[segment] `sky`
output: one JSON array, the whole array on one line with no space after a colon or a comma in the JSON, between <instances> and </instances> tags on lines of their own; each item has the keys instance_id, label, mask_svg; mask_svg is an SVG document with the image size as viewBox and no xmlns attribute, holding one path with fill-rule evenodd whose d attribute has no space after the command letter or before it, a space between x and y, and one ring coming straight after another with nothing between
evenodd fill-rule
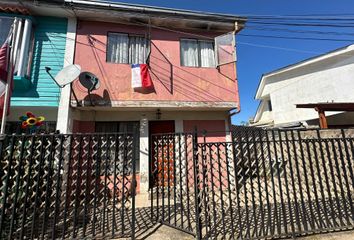
<instances>
[{"instance_id":1,"label":"sky","mask_svg":"<svg viewBox=\"0 0 354 240\"><path fill-rule=\"evenodd\" d=\"M354 36L339 36L317 35L298 33L290 33L284 32L278 33L268 30L256 31L253 26L247 27L237 37L237 56L238 60L237 64L239 87L241 102L241 112L234 116L232 120L234 124L239 124L248 120L253 117L257 109L259 102L254 99L255 93L262 74L266 73L311 57L328 52L341 47L354 43ZM184 9L249 16L254 15L307 15L314 16L318 15L349 14L354 15L354 0L176 0L172 1L154 0L145 1L141 0L121 0L120 2ZM257 35L275 35L287 37L301 37L334 38L342 40L353 39L353 41L334 41L312 40L289 39L269 38L249 36L240 36L250 34ZM351 31L354 35L354 30L346 28L321 28L321 31L326 31L346 32ZM312 27L305 30L315 31L320 29ZM273 26L265 26L269 29Z\"/></svg>"}]
</instances>

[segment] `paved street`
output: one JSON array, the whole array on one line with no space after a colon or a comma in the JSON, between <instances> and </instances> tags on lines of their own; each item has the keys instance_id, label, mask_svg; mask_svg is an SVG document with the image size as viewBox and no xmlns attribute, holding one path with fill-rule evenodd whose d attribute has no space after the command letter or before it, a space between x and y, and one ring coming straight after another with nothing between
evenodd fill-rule
<instances>
[{"instance_id":1,"label":"paved street","mask_svg":"<svg viewBox=\"0 0 354 240\"><path fill-rule=\"evenodd\" d=\"M184 240L195 239L194 237L190 235L167 226L161 225L162 226L157 226L150 231L149 233L142 235L138 238L136 239L157 240ZM298 240L353 240L354 238L354 231L347 231L343 232L338 232L323 234L314 235L305 237L295 238Z\"/></svg>"}]
</instances>

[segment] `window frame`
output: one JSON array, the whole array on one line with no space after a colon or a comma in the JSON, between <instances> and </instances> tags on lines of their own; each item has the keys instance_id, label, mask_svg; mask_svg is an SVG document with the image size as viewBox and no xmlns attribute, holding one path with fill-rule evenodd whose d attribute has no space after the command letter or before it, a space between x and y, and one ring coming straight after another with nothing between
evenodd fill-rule
<instances>
[{"instance_id":1,"label":"window frame","mask_svg":"<svg viewBox=\"0 0 354 240\"><path fill-rule=\"evenodd\" d=\"M182 67L199 68L216 68L215 47L215 42L211 40L206 39L190 38L179 38L179 42L180 46L179 45L180 51L180 66ZM193 40L197 41L198 60L198 66L186 66L182 64L182 46L181 42L184 40ZM215 65L213 66L205 67L207 66L201 66L201 49L200 42L208 42L212 43L214 53L214 57Z\"/></svg>"},{"instance_id":2,"label":"window frame","mask_svg":"<svg viewBox=\"0 0 354 240\"><path fill-rule=\"evenodd\" d=\"M12 40L14 41L18 41L17 49L14 50L18 51L15 53L16 57L14 64L13 75L14 73L14 78L24 78L30 80L31 76L33 57L34 52L35 48L35 25L33 20L31 17L19 16L10 16L2 15L4 16L0 16L0 18L3 18L12 19L14 22L16 18L22 22L21 27L21 35L16 38ZM21 53L22 41L24 41L23 37L25 28L25 23L28 19L30 21L29 38L28 49L24 53L24 63L22 67L24 69L20 69L18 65L19 63L19 57ZM21 70L22 74L18 74L19 70Z\"/></svg>"},{"instance_id":3,"label":"window frame","mask_svg":"<svg viewBox=\"0 0 354 240\"><path fill-rule=\"evenodd\" d=\"M129 63L130 56L129 55L130 41L130 37L141 37L145 39L146 43L147 56L146 63L148 62L148 56L151 54L149 53L151 50L151 40L148 39L146 35L146 34L133 33L119 32L112 31L108 31L106 35L106 40L107 38L106 45L106 63L115 64L123 64L128 65L137 64L139 63ZM108 61L108 46L109 36L110 34L125 35L129 36L128 37L128 48L127 55L128 63L119 63Z\"/></svg>"}]
</instances>

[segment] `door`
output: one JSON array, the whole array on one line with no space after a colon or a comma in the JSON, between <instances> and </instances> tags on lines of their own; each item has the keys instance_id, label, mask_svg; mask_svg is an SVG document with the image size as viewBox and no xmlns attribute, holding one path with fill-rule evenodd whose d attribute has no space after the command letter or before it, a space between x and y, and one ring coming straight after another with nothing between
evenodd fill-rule
<instances>
[{"instance_id":1,"label":"door","mask_svg":"<svg viewBox=\"0 0 354 240\"><path fill-rule=\"evenodd\" d=\"M149 183L150 188L158 185L158 179L163 179L166 181L168 177L164 178L158 175L159 173L164 172L169 172L167 171L162 171L161 167L167 168L172 165L173 167L173 160L170 155L171 152L173 152L173 146L170 146L168 139L164 138L160 138L159 134L175 133L175 123L172 119L172 121L149 121L149 127L150 155L150 161L149 168L150 166Z\"/></svg>"}]
</instances>

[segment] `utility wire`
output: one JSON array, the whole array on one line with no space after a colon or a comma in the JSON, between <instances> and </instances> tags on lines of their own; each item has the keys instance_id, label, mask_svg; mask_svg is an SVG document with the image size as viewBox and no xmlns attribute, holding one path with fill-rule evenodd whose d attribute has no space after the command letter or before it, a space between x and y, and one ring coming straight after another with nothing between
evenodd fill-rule
<instances>
[{"instance_id":1,"label":"utility wire","mask_svg":"<svg viewBox=\"0 0 354 240\"><path fill-rule=\"evenodd\" d=\"M308 30L282 28L278 28L251 26L247 26L246 29L254 30L255 31L265 31L280 32L299 33L311 34L322 35L327 35L346 36L354 36L354 32L344 32L326 31Z\"/></svg>"},{"instance_id":2,"label":"utility wire","mask_svg":"<svg viewBox=\"0 0 354 240\"><path fill-rule=\"evenodd\" d=\"M299 23L281 22L268 22L262 21L264 22L258 21L250 21L249 19L248 23L256 24L261 25L271 25L288 26L307 27L324 27L343 28L353 28L354 26L354 22L349 25L337 24L312 23Z\"/></svg>"},{"instance_id":3,"label":"utility wire","mask_svg":"<svg viewBox=\"0 0 354 240\"><path fill-rule=\"evenodd\" d=\"M273 38L291 39L302 40L331 41L350 42L354 42L354 39L340 39L318 38L295 37L288 37L268 35L246 34L241 34L243 33L237 35L248 37ZM151 24L144 23L138 22L130 22L130 24L141 26L145 26L168 31L186 35L193 36L206 39L214 40L214 37L183 31L172 29L165 27L158 26ZM305 53L314 54L319 54L319 52L308 51L299 49L288 48L259 44L240 41L237 41L238 44L248 45L250 46L268 48L289 51ZM291 23L288 25L293 26L309 26L312 24L291 24ZM272 24L276 25L278 23L257 22L260 24ZM285 23L283 24L287 24L289 23ZM248 26L246 26L246 30ZM316 26L318 25L313 25Z\"/></svg>"},{"instance_id":4,"label":"utility wire","mask_svg":"<svg viewBox=\"0 0 354 240\"><path fill-rule=\"evenodd\" d=\"M319 52L309 51L291 48L280 47L268 45L258 44L240 41L237 41L237 44L252 46L257 47L267 48L280 50L296 52L302 53L315 54L322 54ZM175 30L150 24L151 27L159 29L177 33L187 35L204 38L205 39L209 39L214 40L214 38L212 37L207 36L199 34L192 33L183 31ZM134 23L137 25L147 25L149 24L139 23ZM237 34L240 35L242 34Z\"/></svg>"},{"instance_id":5,"label":"utility wire","mask_svg":"<svg viewBox=\"0 0 354 240\"><path fill-rule=\"evenodd\" d=\"M320 52L310 51L302 50L291 48L280 47L267 45L251 43L248 42L238 41L237 40L237 44L252 46L256 47L267 48L281 50L295 52L303 53L314 54L323 54Z\"/></svg>"},{"instance_id":6,"label":"utility wire","mask_svg":"<svg viewBox=\"0 0 354 240\"><path fill-rule=\"evenodd\" d=\"M324 41L343 42L354 42L354 38L352 39L342 39L324 38L319 38L305 37L287 36L266 35L248 34L246 34L240 33L239 36L251 37L266 38L284 39L295 40L303 40L320 41Z\"/></svg>"}]
</instances>

